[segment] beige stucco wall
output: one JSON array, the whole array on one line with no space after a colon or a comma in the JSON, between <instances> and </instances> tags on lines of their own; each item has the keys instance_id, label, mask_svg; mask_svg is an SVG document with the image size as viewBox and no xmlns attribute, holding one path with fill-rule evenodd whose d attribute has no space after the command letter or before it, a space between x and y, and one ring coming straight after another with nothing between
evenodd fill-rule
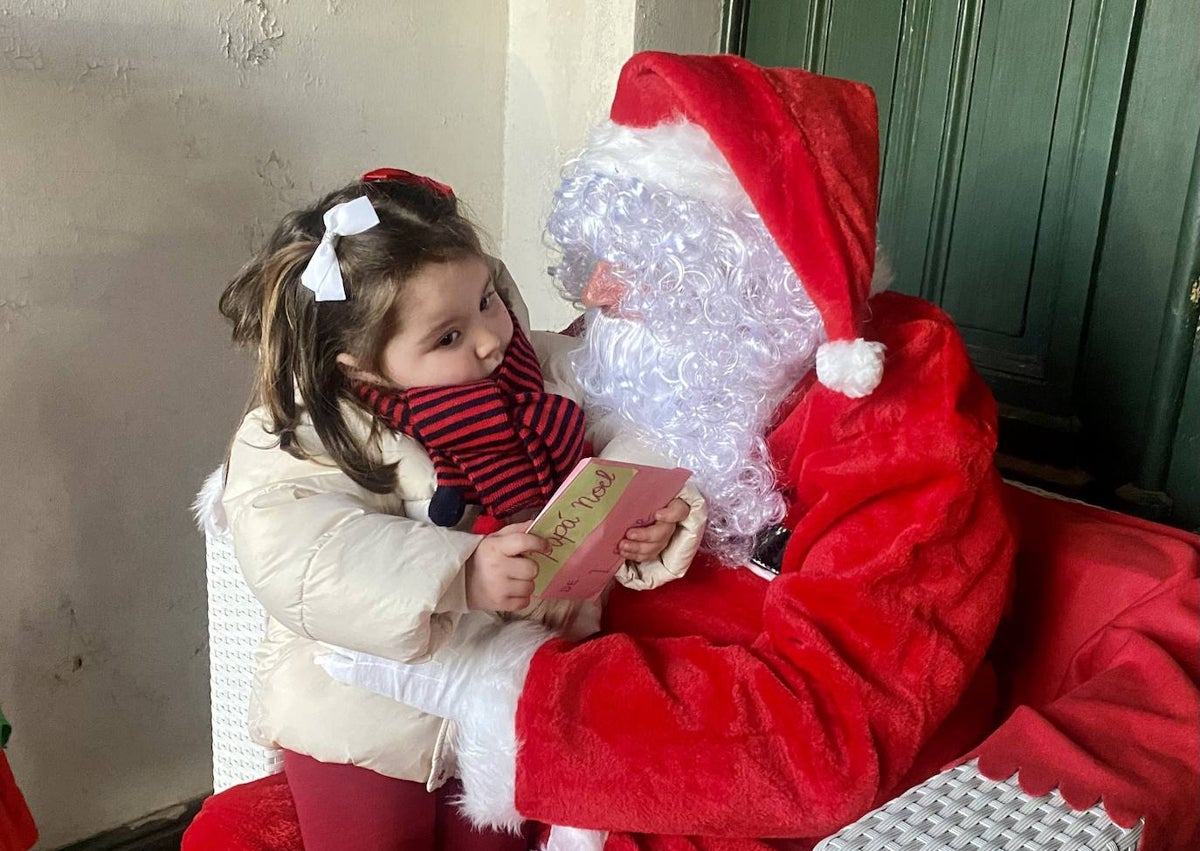
<instances>
[{"instance_id":1,"label":"beige stucco wall","mask_svg":"<svg viewBox=\"0 0 1200 851\"><path fill-rule=\"evenodd\" d=\"M8 754L50 847L100 831L200 793L210 786L203 546L186 508L204 473L215 465L244 399L248 362L231 354L215 304L221 288L283 211L373 165L392 164L433 172L459 188L486 230L500 233L506 6L491 0L0 0L0 508L0 702L16 729Z\"/></svg>"},{"instance_id":2,"label":"beige stucco wall","mask_svg":"<svg viewBox=\"0 0 1200 851\"><path fill-rule=\"evenodd\" d=\"M635 50L664 50L687 53L713 53L719 49L722 0L611 0L601 3L585 0L510 0L506 125L504 152L504 198L503 255L530 302L532 322L536 327L558 329L569 323L577 311L557 296L545 271L554 258L544 243L544 222L561 166L584 144L588 127L606 116L621 65Z\"/></svg>"},{"instance_id":3,"label":"beige stucco wall","mask_svg":"<svg viewBox=\"0 0 1200 851\"><path fill-rule=\"evenodd\" d=\"M658 50L682 53L715 53L719 51L724 2L718 0L638 0L635 22L635 49L640 50Z\"/></svg>"}]
</instances>

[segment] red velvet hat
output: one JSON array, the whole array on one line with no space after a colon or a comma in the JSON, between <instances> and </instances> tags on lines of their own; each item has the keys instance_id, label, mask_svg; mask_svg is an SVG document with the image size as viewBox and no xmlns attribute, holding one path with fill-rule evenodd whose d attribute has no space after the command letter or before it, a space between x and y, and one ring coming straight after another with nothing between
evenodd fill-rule
<instances>
[{"instance_id":1,"label":"red velvet hat","mask_svg":"<svg viewBox=\"0 0 1200 851\"><path fill-rule=\"evenodd\" d=\"M689 56L647 51L631 57L622 70L611 110L612 122L631 128L650 128L663 123L691 122L703 128L722 155L821 314L829 341L818 350L817 371L820 382L853 398L870 394L882 375L883 345L862 340L859 334L864 305L869 296L875 257L875 233L878 197L878 134L875 98L869 86L794 69L766 69L733 55Z\"/></svg>"}]
</instances>

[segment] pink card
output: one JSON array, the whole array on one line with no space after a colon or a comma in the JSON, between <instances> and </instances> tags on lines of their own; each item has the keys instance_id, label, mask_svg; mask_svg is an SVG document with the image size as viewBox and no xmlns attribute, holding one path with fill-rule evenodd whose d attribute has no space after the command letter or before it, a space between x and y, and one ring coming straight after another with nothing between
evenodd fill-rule
<instances>
[{"instance_id":1,"label":"pink card","mask_svg":"<svg viewBox=\"0 0 1200 851\"><path fill-rule=\"evenodd\" d=\"M600 593L624 562L616 549L630 527L653 524L655 512L676 497L691 474L683 468L669 469L587 457L578 464L527 530L550 541L552 548L550 555L530 554L540 567L535 584L535 596L553 599L590 599Z\"/></svg>"}]
</instances>

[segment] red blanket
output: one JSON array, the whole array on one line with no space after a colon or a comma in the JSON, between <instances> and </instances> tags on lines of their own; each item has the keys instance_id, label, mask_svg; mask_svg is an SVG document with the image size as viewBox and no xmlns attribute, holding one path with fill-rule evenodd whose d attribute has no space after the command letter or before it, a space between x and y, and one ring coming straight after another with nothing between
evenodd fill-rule
<instances>
[{"instance_id":1,"label":"red blanket","mask_svg":"<svg viewBox=\"0 0 1200 851\"><path fill-rule=\"evenodd\" d=\"M1021 541L1014 612L999 636L995 657L1013 714L976 750L962 759L979 758L981 772L993 779L1006 779L1018 771L1020 786L1031 795L1042 795L1057 787L1069 805L1083 810L1102 800L1113 821L1127 827L1144 817L1143 849L1195 851L1200 841L1200 537L1096 508L1048 500L1011 489L1009 502L1018 521Z\"/></svg>"},{"instance_id":2,"label":"red blanket","mask_svg":"<svg viewBox=\"0 0 1200 851\"><path fill-rule=\"evenodd\" d=\"M38 835L34 822L23 797L15 781L4 751L0 749L0 851L26 851L36 842Z\"/></svg>"}]
</instances>

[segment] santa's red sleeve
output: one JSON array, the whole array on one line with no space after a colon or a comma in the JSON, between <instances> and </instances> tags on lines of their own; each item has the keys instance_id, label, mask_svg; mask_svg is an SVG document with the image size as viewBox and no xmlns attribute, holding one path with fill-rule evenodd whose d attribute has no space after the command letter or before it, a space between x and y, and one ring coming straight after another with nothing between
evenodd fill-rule
<instances>
[{"instance_id":1,"label":"santa's red sleeve","mask_svg":"<svg viewBox=\"0 0 1200 851\"><path fill-rule=\"evenodd\" d=\"M535 655L518 710L517 807L526 816L548 822L637 832L739 837L826 835L868 810L897 783L924 742L956 703L984 654L1006 601L1014 546L992 462L995 436L995 404L968 361L964 346L949 320L934 307L900 296L876 297L867 335L889 346L885 379L872 396L853 402L814 383L771 434L771 449L793 507L785 524L793 529L780 576L771 583L736 581L717 594L704 569L645 597L675 623L670 638L614 634L576 646L553 641Z\"/></svg>"}]
</instances>

